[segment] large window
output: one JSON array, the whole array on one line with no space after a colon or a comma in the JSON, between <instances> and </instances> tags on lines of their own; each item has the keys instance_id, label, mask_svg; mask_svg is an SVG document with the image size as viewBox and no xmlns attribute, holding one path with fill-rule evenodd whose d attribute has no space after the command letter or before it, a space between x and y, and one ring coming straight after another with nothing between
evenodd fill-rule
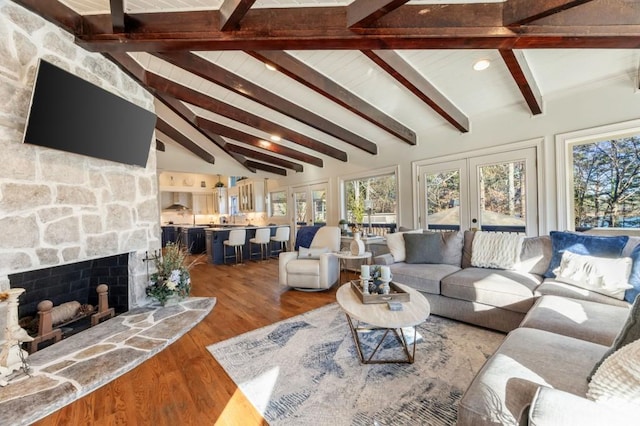
<instances>
[{"instance_id":1,"label":"large window","mask_svg":"<svg viewBox=\"0 0 640 426\"><path fill-rule=\"evenodd\" d=\"M286 216L287 212L287 195L286 191L275 191L269 193L270 217L282 217Z\"/></svg>"},{"instance_id":2,"label":"large window","mask_svg":"<svg viewBox=\"0 0 640 426\"><path fill-rule=\"evenodd\" d=\"M579 231L595 228L640 228L640 119L630 122L622 123L574 132L557 136L558 176L560 181L558 201L559 217L559 228L575 229Z\"/></svg>"},{"instance_id":3,"label":"large window","mask_svg":"<svg viewBox=\"0 0 640 426\"><path fill-rule=\"evenodd\" d=\"M604 227L635 228L640 227L640 134L637 135L599 141L590 143L574 144L571 149L573 180L573 198L574 226L576 230Z\"/></svg>"},{"instance_id":4,"label":"large window","mask_svg":"<svg viewBox=\"0 0 640 426\"><path fill-rule=\"evenodd\" d=\"M384 234L387 229L395 228L397 221L397 208L398 204L397 193L397 180L395 171L389 173L344 180L343 219L346 219L349 223L361 225L368 229L371 223L371 232Z\"/></svg>"}]
</instances>

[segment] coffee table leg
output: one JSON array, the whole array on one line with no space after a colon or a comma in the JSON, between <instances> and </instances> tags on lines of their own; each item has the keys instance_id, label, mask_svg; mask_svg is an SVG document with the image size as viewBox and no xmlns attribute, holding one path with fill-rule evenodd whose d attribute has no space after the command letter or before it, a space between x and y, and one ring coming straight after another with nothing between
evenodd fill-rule
<instances>
[{"instance_id":1,"label":"coffee table leg","mask_svg":"<svg viewBox=\"0 0 640 426\"><path fill-rule=\"evenodd\" d=\"M417 332L415 327L412 328L414 332L412 353L409 352L408 344L403 329L399 329L400 332L396 329L374 327L368 328L366 330L385 330L385 332L368 359L365 359L361 341L358 334L358 330L364 330L365 328L355 327L351 318L348 314L345 314L354 340L359 359L362 364L375 364L398 363L414 363L416 346L416 340ZM388 334L392 329L401 345L406 356L404 359L395 359L373 360L373 358L378 351Z\"/></svg>"}]
</instances>

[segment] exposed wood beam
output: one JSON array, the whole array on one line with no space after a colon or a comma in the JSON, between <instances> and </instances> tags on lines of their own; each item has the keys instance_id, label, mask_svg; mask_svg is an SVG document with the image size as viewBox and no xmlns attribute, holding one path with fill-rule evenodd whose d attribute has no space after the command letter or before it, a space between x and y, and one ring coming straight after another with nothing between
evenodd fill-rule
<instances>
[{"instance_id":1,"label":"exposed wood beam","mask_svg":"<svg viewBox=\"0 0 640 426\"><path fill-rule=\"evenodd\" d=\"M113 34L104 16L97 15L84 17L87 24L76 33L78 43L90 50L107 51L232 50L268 50L357 49L373 50L382 49L511 49L534 48L640 48L640 20L635 13L629 16L629 9L636 10L638 6L634 3L617 0L608 0L617 3L618 7L607 7L608 3L593 2L598 12L583 16L581 12L583 8L574 8L571 13L553 15L554 25L519 26L516 32L503 24L503 3L485 3L438 5L404 5L365 28L348 30L345 7L325 7L278 9L251 8L242 21L242 28L232 32L212 31L219 23L219 11L180 12L127 15L130 26L126 34Z\"/></svg>"},{"instance_id":2,"label":"exposed wood beam","mask_svg":"<svg viewBox=\"0 0 640 426\"><path fill-rule=\"evenodd\" d=\"M277 124L210 97L202 93L184 86L153 73L147 71L146 76L148 85L158 92L170 95L190 104L200 107L214 113L242 123L270 134L279 134L282 138L295 142L301 140L308 141L307 145L314 147L317 152L328 155L335 154L337 158L346 161L346 153L333 149L329 152L321 147L314 145L313 140L309 141L306 137L298 134Z\"/></svg>"},{"instance_id":3,"label":"exposed wood beam","mask_svg":"<svg viewBox=\"0 0 640 426\"><path fill-rule=\"evenodd\" d=\"M507 0L504 4L504 8L503 17L505 26L518 26L528 24L558 13L592 1L594 0L537 0L533 1L529 0Z\"/></svg>"},{"instance_id":4,"label":"exposed wood beam","mask_svg":"<svg viewBox=\"0 0 640 426\"><path fill-rule=\"evenodd\" d=\"M213 155L209 153L191 140L160 117L157 118L156 128L176 142L205 161L211 164L215 164L215 159Z\"/></svg>"},{"instance_id":5,"label":"exposed wood beam","mask_svg":"<svg viewBox=\"0 0 640 426\"><path fill-rule=\"evenodd\" d=\"M410 0L355 0L347 6L347 25L349 28L358 27L365 27L376 21L385 15L401 6Z\"/></svg>"},{"instance_id":6,"label":"exposed wood beam","mask_svg":"<svg viewBox=\"0 0 640 426\"><path fill-rule=\"evenodd\" d=\"M110 7L111 13L112 27L113 33L121 33L125 31L125 18L123 0L110 0Z\"/></svg>"},{"instance_id":7,"label":"exposed wood beam","mask_svg":"<svg viewBox=\"0 0 640 426\"><path fill-rule=\"evenodd\" d=\"M542 96L522 51L504 50L499 50L501 55L511 74L519 88L533 115L542 114Z\"/></svg>"},{"instance_id":8,"label":"exposed wood beam","mask_svg":"<svg viewBox=\"0 0 640 426\"><path fill-rule=\"evenodd\" d=\"M247 165L252 168L265 171L274 174L284 176L288 175L285 169L274 166L268 164L264 164L257 161L247 160Z\"/></svg>"},{"instance_id":9,"label":"exposed wood beam","mask_svg":"<svg viewBox=\"0 0 640 426\"><path fill-rule=\"evenodd\" d=\"M285 159L278 158L268 154L250 149L239 145L231 144L227 144L227 148L231 151L244 156L250 158L285 168L293 170L297 172L303 172L303 166Z\"/></svg>"},{"instance_id":10,"label":"exposed wood beam","mask_svg":"<svg viewBox=\"0 0 640 426\"><path fill-rule=\"evenodd\" d=\"M323 167L323 160L319 158L301 152L272 142L264 140L233 128L209 120L197 115L193 123L203 130L208 132L212 132L221 136L278 154L314 165L319 167Z\"/></svg>"},{"instance_id":11,"label":"exposed wood beam","mask_svg":"<svg viewBox=\"0 0 640 426\"><path fill-rule=\"evenodd\" d=\"M173 52L169 53L158 53L157 56L177 66L225 88L235 93L297 120L307 125L330 135L360 149L373 154L377 154L377 145L322 117L259 86L216 65L200 56L187 52Z\"/></svg>"},{"instance_id":12,"label":"exposed wood beam","mask_svg":"<svg viewBox=\"0 0 640 426\"><path fill-rule=\"evenodd\" d=\"M436 88L399 55L395 51L387 51L363 51L363 53L417 97L432 108L436 112L455 127L462 132L469 132L469 118L462 112L447 98Z\"/></svg>"},{"instance_id":13,"label":"exposed wood beam","mask_svg":"<svg viewBox=\"0 0 640 426\"><path fill-rule=\"evenodd\" d=\"M147 82L147 71L129 55L125 53L114 53L105 55L126 73L139 83L147 90L154 94L155 90ZM183 105L181 106L185 109L178 108L163 99L161 93L155 93L156 97L164 103L197 131L212 142L224 150L225 141L221 137L215 138L211 138L199 128L189 121L189 117L183 113L191 111ZM238 154L225 151L235 160L250 171L255 173L256 169L248 164L246 159Z\"/></svg>"},{"instance_id":14,"label":"exposed wood beam","mask_svg":"<svg viewBox=\"0 0 640 426\"><path fill-rule=\"evenodd\" d=\"M166 148L164 143L161 141L157 139L156 140L156 150L161 152L165 152Z\"/></svg>"},{"instance_id":15,"label":"exposed wood beam","mask_svg":"<svg viewBox=\"0 0 640 426\"><path fill-rule=\"evenodd\" d=\"M282 51L249 51L245 52L262 62L275 66L281 72L300 83L317 92L386 131L411 145L415 145L417 141L416 133L370 104L301 61Z\"/></svg>"},{"instance_id":16,"label":"exposed wood beam","mask_svg":"<svg viewBox=\"0 0 640 426\"><path fill-rule=\"evenodd\" d=\"M220 31L227 31L234 30L239 27L240 22L245 15L249 10L256 0L225 0L220 9Z\"/></svg>"},{"instance_id":17,"label":"exposed wood beam","mask_svg":"<svg viewBox=\"0 0 640 426\"><path fill-rule=\"evenodd\" d=\"M167 94L191 104L263 131L267 133L280 135L282 138L309 148L341 161L347 161L347 156L345 152L319 142L313 139L279 126L279 125L212 98L202 93L186 87L144 69L132 58L127 53L115 53L108 55L127 72L139 81L150 91L156 93Z\"/></svg>"}]
</instances>

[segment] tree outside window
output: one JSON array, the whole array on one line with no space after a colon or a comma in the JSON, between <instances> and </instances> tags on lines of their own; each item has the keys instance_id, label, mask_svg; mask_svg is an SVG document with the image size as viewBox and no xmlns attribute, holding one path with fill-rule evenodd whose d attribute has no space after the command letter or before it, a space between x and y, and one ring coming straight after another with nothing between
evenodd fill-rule
<instances>
[{"instance_id":1,"label":"tree outside window","mask_svg":"<svg viewBox=\"0 0 640 426\"><path fill-rule=\"evenodd\" d=\"M282 217L286 216L287 212L287 202L286 191L278 191L274 192L270 192L269 197L270 213L272 217Z\"/></svg>"},{"instance_id":2,"label":"tree outside window","mask_svg":"<svg viewBox=\"0 0 640 426\"><path fill-rule=\"evenodd\" d=\"M371 205L371 222L377 224L391 224L395 225L397 222L397 195L396 174L386 174L386 175L367 177L345 181L345 198L344 202L346 214L346 219L349 223L364 224L368 223L368 213L367 206Z\"/></svg>"},{"instance_id":3,"label":"tree outside window","mask_svg":"<svg viewBox=\"0 0 640 426\"><path fill-rule=\"evenodd\" d=\"M640 228L640 135L582 144L572 145L573 196L574 200L574 222L576 231L597 227Z\"/></svg>"}]
</instances>

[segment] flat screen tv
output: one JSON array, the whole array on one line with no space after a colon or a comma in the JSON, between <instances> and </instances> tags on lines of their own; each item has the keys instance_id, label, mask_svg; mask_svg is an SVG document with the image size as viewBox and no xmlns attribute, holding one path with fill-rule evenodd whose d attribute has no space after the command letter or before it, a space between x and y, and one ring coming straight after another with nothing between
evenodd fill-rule
<instances>
[{"instance_id":1,"label":"flat screen tv","mask_svg":"<svg viewBox=\"0 0 640 426\"><path fill-rule=\"evenodd\" d=\"M145 167L147 160L156 120L155 114L45 61L40 59L23 142L55 149L118 162Z\"/></svg>"}]
</instances>

